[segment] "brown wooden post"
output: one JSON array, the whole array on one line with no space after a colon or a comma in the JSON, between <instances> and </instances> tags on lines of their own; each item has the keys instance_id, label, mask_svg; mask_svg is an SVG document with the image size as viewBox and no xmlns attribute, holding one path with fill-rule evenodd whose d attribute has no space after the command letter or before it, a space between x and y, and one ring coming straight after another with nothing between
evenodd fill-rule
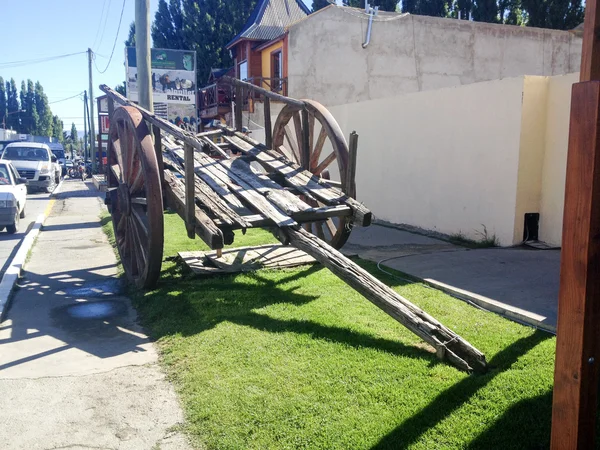
<instances>
[{"instance_id":1,"label":"brown wooden post","mask_svg":"<svg viewBox=\"0 0 600 450\"><path fill-rule=\"evenodd\" d=\"M164 182L164 168L162 152L162 146L161 131L159 127L155 125L151 125L154 139L154 147L156 155L159 170L161 185L162 186Z\"/></svg>"},{"instance_id":2,"label":"brown wooden post","mask_svg":"<svg viewBox=\"0 0 600 450\"><path fill-rule=\"evenodd\" d=\"M600 44L599 36L600 18L596 0L587 0L580 82L573 86L572 94L563 225L556 356L553 401L551 448L555 450L594 448L600 359L600 83Z\"/></svg>"},{"instance_id":3,"label":"brown wooden post","mask_svg":"<svg viewBox=\"0 0 600 450\"><path fill-rule=\"evenodd\" d=\"M304 169L309 170L310 162L310 154L311 150L310 145L310 132L309 115L308 111L305 107L301 112L302 122L302 128L301 151L301 164Z\"/></svg>"},{"instance_id":4,"label":"brown wooden post","mask_svg":"<svg viewBox=\"0 0 600 450\"><path fill-rule=\"evenodd\" d=\"M272 149L272 134L271 115L270 100L267 96L264 99L264 114L265 136L265 144L267 148Z\"/></svg>"},{"instance_id":5,"label":"brown wooden post","mask_svg":"<svg viewBox=\"0 0 600 450\"><path fill-rule=\"evenodd\" d=\"M357 160L358 135L355 130L350 134L349 145L349 151L348 164L345 177L344 176L342 190L349 196L354 198L356 193L355 179Z\"/></svg>"},{"instance_id":6,"label":"brown wooden post","mask_svg":"<svg viewBox=\"0 0 600 450\"><path fill-rule=\"evenodd\" d=\"M235 126L237 131L242 131L242 119L243 97L243 91L242 86L236 84L235 89Z\"/></svg>"},{"instance_id":7,"label":"brown wooden post","mask_svg":"<svg viewBox=\"0 0 600 450\"><path fill-rule=\"evenodd\" d=\"M190 145L186 143L184 146L185 194L185 218L187 234L190 239L195 239L195 183L194 160L194 148Z\"/></svg>"}]
</instances>

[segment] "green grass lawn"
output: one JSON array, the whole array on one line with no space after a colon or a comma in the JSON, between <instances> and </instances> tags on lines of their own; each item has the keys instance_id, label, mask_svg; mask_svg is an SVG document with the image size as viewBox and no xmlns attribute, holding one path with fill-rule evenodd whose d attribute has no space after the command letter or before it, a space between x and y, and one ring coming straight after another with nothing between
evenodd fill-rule
<instances>
[{"instance_id":1,"label":"green grass lawn","mask_svg":"<svg viewBox=\"0 0 600 450\"><path fill-rule=\"evenodd\" d=\"M185 427L196 447L214 449L336 449L545 448L549 446L553 365L555 338L480 310L422 285L400 282L377 271L375 265L360 261L361 265L486 353L491 369L486 375L469 375L437 360L430 347L320 266L194 279L170 258L179 251L205 248L200 241L187 239L182 221L174 214L165 215L165 259L160 286L151 292L132 294L144 325L159 346L162 363L180 396L187 420ZM275 241L269 233L259 230L236 235L236 247Z\"/></svg>"}]
</instances>

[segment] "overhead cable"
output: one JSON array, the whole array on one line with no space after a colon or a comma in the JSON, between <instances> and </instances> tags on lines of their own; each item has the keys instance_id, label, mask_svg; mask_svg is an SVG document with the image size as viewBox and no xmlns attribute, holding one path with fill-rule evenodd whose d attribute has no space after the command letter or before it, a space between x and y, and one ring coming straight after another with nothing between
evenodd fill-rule
<instances>
[{"instance_id":1,"label":"overhead cable","mask_svg":"<svg viewBox=\"0 0 600 450\"><path fill-rule=\"evenodd\" d=\"M123 3L121 12L117 31L115 37L112 50L110 55L109 60L104 70L99 70L96 64L94 58L94 64L99 72L101 74L105 73L110 65L114 52L118 38L122 20L126 0L123 0Z\"/></svg>"}]
</instances>

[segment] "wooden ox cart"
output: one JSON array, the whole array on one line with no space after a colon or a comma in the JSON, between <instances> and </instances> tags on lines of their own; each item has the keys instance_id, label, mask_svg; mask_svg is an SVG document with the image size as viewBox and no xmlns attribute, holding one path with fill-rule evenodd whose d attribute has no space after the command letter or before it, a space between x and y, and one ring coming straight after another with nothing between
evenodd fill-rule
<instances>
[{"instance_id":1,"label":"wooden ox cart","mask_svg":"<svg viewBox=\"0 0 600 450\"><path fill-rule=\"evenodd\" d=\"M347 240L353 226L369 226L372 215L366 207L354 199L357 135L351 134L349 148L338 124L326 108L314 101L292 99L235 79L228 79L235 91L235 99L263 96L265 115L265 146L243 133L241 107L235 107L236 129L226 127L198 134L187 132L134 104L105 85L99 88L108 95L110 120L107 173L108 190L107 199L112 216L117 246L128 279L139 288L150 288L158 281L163 257L163 212L166 206L175 211L184 219L189 237L197 235L219 255L224 246L233 243L234 231L257 227L268 227L282 243L304 251L328 268L341 279L436 349L437 355L463 370L480 372L486 369L485 356L465 340L404 298L337 251ZM285 104L275 123L271 127L270 104L272 98ZM339 182L331 181L330 171L339 174ZM231 159L225 149L235 151L239 156ZM114 101L124 106L114 109Z\"/></svg>"}]
</instances>

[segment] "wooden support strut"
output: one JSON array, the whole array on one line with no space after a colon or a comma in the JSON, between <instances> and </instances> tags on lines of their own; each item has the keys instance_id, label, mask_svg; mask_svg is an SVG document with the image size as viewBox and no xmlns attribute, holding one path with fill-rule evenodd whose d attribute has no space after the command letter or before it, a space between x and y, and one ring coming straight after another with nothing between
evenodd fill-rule
<instances>
[{"instance_id":1,"label":"wooden support strut","mask_svg":"<svg viewBox=\"0 0 600 450\"><path fill-rule=\"evenodd\" d=\"M366 298L435 348L438 358L447 360L452 364L461 369L470 372L485 372L487 368L485 357L480 351L436 320L401 296L390 288L326 243L318 239L303 229L285 228L280 231L286 235L291 245L307 253L328 268L337 276Z\"/></svg>"},{"instance_id":2,"label":"wooden support strut","mask_svg":"<svg viewBox=\"0 0 600 450\"><path fill-rule=\"evenodd\" d=\"M195 239L195 187L194 164L194 148L188 144L185 144L184 149L184 155L185 163L184 167L185 171L185 218L187 234L190 239Z\"/></svg>"}]
</instances>

